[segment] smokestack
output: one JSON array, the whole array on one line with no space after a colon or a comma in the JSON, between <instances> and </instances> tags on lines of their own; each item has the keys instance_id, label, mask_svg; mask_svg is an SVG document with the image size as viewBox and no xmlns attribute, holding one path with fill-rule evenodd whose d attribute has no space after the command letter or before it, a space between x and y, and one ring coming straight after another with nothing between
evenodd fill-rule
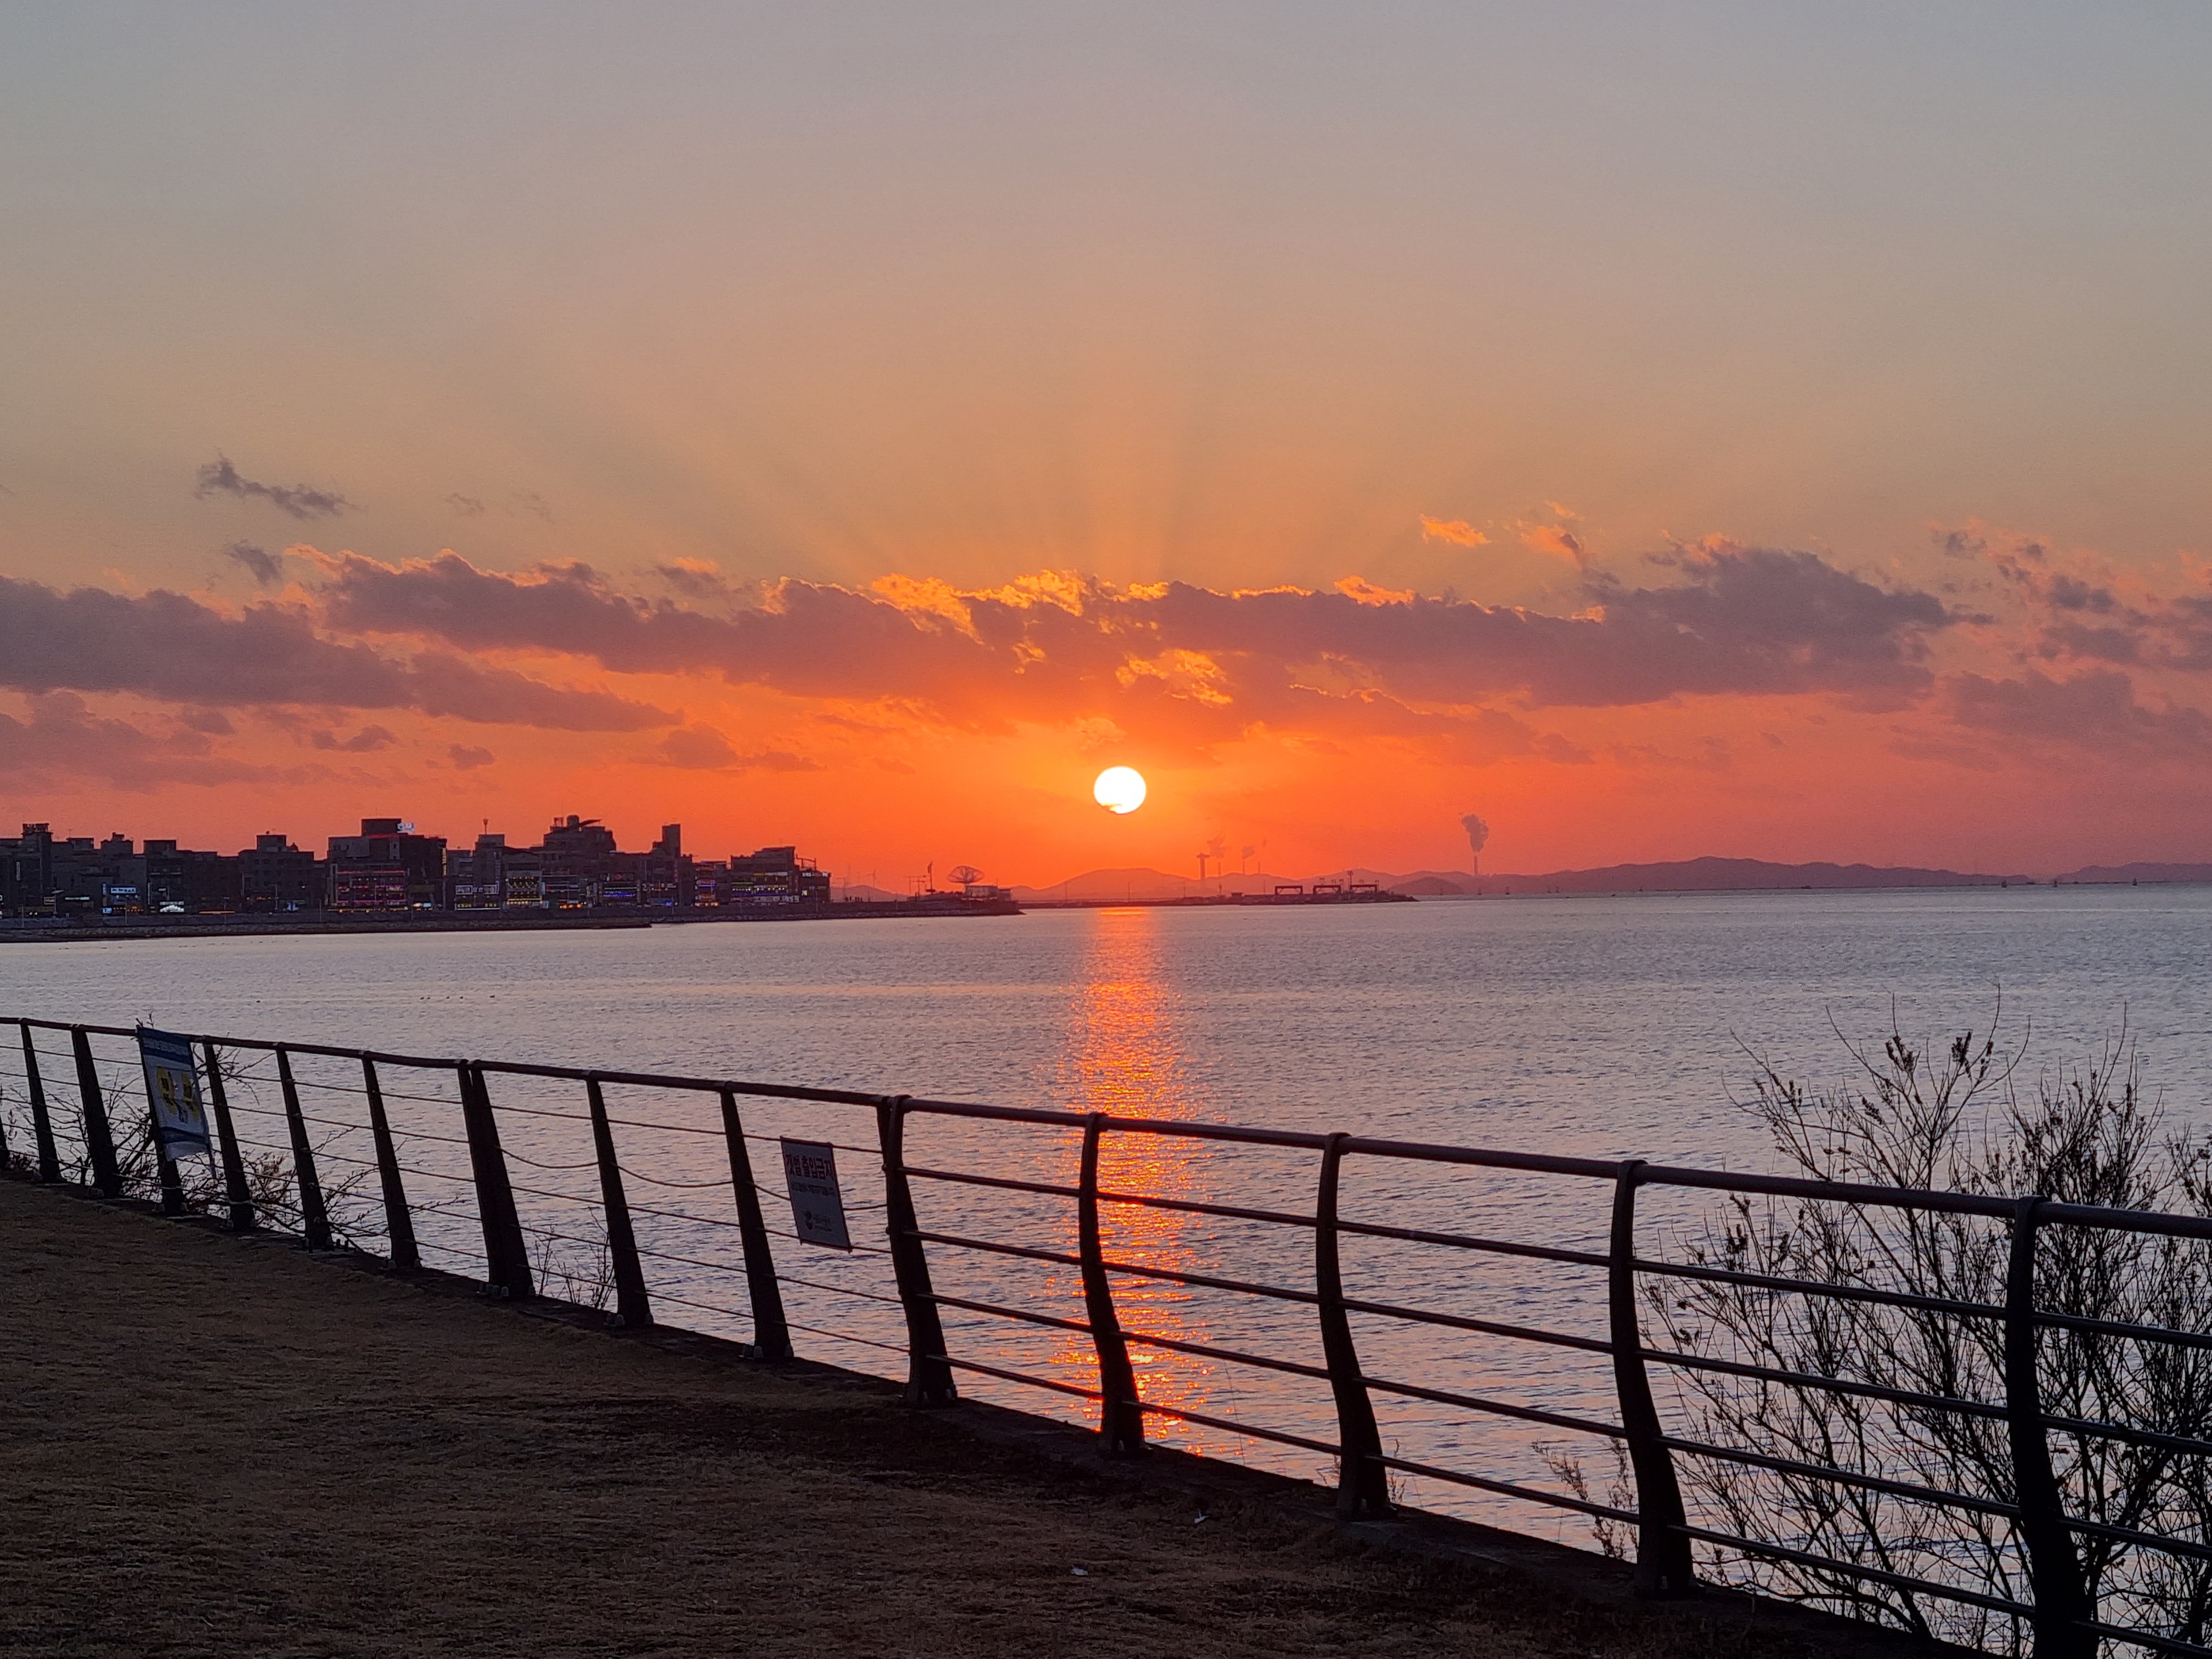
<instances>
[{"instance_id":1,"label":"smokestack","mask_svg":"<svg viewBox=\"0 0 2212 1659\"><path fill-rule=\"evenodd\" d=\"M1490 828L1485 820L1477 815L1470 813L1462 817L1460 822L1468 838L1471 854L1471 866L1474 873L1480 874L1480 854L1486 842L1490 833Z\"/></svg>"}]
</instances>

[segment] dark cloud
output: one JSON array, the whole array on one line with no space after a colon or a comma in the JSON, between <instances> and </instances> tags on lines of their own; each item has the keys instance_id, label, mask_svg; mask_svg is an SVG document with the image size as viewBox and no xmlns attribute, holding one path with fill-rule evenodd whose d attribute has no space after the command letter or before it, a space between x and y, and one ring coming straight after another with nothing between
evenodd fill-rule
<instances>
[{"instance_id":1,"label":"dark cloud","mask_svg":"<svg viewBox=\"0 0 2212 1659\"><path fill-rule=\"evenodd\" d=\"M480 747L471 747L455 744L448 748L448 757L454 768L460 770L474 769L492 764L496 758L491 750Z\"/></svg>"},{"instance_id":2,"label":"dark cloud","mask_svg":"<svg viewBox=\"0 0 2212 1659\"><path fill-rule=\"evenodd\" d=\"M364 645L336 643L321 635L305 610L260 601L232 617L185 595L161 590L134 597L88 587L64 592L32 581L0 577L0 686L40 693L61 690L124 692L205 708L296 704L360 709L411 708L429 714L571 731L632 731L675 723L678 714L602 691L557 687L435 649L401 659Z\"/></svg>"},{"instance_id":3,"label":"dark cloud","mask_svg":"<svg viewBox=\"0 0 2212 1659\"><path fill-rule=\"evenodd\" d=\"M29 698L25 720L0 714L0 771L15 781L59 783L97 781L131 791L149 791L175 782L217 786L279 776L275 769L240 763L215 755L206 738L189 730L162 738L125 720L100 716L80 697L67 691Z\"/></svg>"},{"instance_id":4,"label":"dark cloud","mask_svg":"<svg viewBox=\"0 0 2212 1659\"><path fill-rule=\"evenodd\" d=\"M509 497L509 510L518 513L527 513L550 524L555 522L555 515L549 503L543 495L533 492L515 491Z\"/></svg>"},{"instance_id":5,"label":"dark cloud","mask_svg":"<svg viewBox=\"0 0 2212 1659\"><path fill-rule=\"evenodd\" d=\"M653 567L654 574L681 594L694 600L726 600L732 597L732 586L713 562L684 558Z\"/></svg>"},{"instance_id":6,"label":"dark cloud","mask_svg":"<svg viewBox=\"0 0 2212 1659\"><path fill-rule=\"evenodd\" d=\"M455 492L450 493L441 499L460 516L470 517L482 515L486 509L484 502L478 498Z\"/></svg>"},{"instance_id":7,"label":"dark cloud","mask_svg":"<svg viewBox=\"0 0 2212 1659\"><path fill-rule=\"evenodd\" d=\"M275 486L242 477L229 459L219 455L216 460L199 468L195 495L201 499L222 493L242 499L262 499L297 520L339 516L358 507L340 493L301 486Z\"/></svg>"},{"instance_id":8,"label":"dark cloud","mask_svg":"<svg viewBox=\"0 0 2212 1659\"><path fill-rule=\"evenodd\" d=\"M655 757L662 763L686 769L736 771L756 769L787 772L808 772L825 769L817 762L788 751L771 750L751 754L739 754L719 729L705 726L684 726L668 733L656 748Z\"/></svg>"},{"instance_id":9,"label":"dark cloud","mask_svg":"<svg viewBox=\"0 0 2212 1659\"><path fill-rule=\"evenodd\" d=\"M319 750L349 753L369 753L391 746L398 740L394 733L380 725L370 725L364 727L350 738L339 739L335 733L318 731L310 738L311 744Z\"/></svg>"},{"instance_id":10,"label":"dark cloud","mask_svg":"<svg viewBox=\"0 0 2212 1659\"><path fill-rule=\"evenodd\" d=\"M2059 744L2100 757L2150 761L2212 762L2212 716L2186 706L2152 708L2139 702L2128 675L2100 669L2061 679L2032 672L2020 678L1996 680L1973 674L1956 676L1946 686L1952 716L1962 726L2014 740Z\"/></svg>"},{"instance_id":11,"label":"dark cloud","mask_svg":"<svg viewBox=\"0 0 2212 1659\"><path fill-rule=\"evenodd\" d=\"M1932 594L1880 586L1809 553L1726 546L1678 549L1664 556L1674 580L1647 586L1595 574L1583 579L1583 607L1570 616L1372 590L1224 592L1179 583L1119 588L1085 577L1047 575L982 592L901 578L867 592L790 579L767 585L729 615L628 593L580 562L516 574L481 571L454 554L392 567L349 553L331 557L325 599L332 622L349 630L434 637L467 649L558 650L623 672L706 673L806 696L895 701L940 720L981 728L1105 714L1124 728L1211 742L1254 726L1309 720L1322 702L1385 718L1413 704L1445 711L1503 697L1531 706L1625 707L1689 695L1838 694L1893 701L1925 690L1929 641L1958 619Z\"/></svg>"},{"instance_id":12,"label":"dark cloud","mask_svg":"<svg viewBox=\"0 0 2212 1659\"><path fill-rule=\"evenodd\" d=\"M246 568L253 577L258 585L266 586L281 585L283 579L283 559L281 554L274 554L258 545L241 540L229 544L225 550L226 556Z\"/></svg>"}]
</instances>

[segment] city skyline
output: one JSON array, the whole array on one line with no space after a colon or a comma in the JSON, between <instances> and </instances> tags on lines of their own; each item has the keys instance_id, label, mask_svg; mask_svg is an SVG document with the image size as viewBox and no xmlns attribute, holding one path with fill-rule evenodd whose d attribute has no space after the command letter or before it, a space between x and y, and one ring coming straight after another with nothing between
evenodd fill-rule
<instances>
[{"instance_id":1,"label":"city skyline","mask_svg":"<svg viewBox=\"0 0 2212 1659\"><path fill-rule=\"evenodd\" d=\"M1313 9L1139 8L1052 20L975 3L936 9L669 8L647 25L562 10L517 32L486 15L421 12L422 52L384 50L386 20L242 5L194 19L151 8L27 15L0 70L0 205L22 234L0 282L0 336L17 367L0 402L0 764L9 822L158 820L194 844L236 823L342 822L382 799L444 823L532 823L549 799L643 799L716 845L769 823L838 869L915 870L957 856L1015 883L1263 848L1276 868L1457 868L1469 815L1491 826L1485 865L1536 871L1711 855L2008 870L2206 857L2212 809L2211 326L2200 303L2212 234L2194 202L2212 117L2193 89L2212 20L2179 9L2090 18L2058 9L1409 9L1356 20ZM1091 802L1091 779L1115 764L1145 775L1146 805L1118 818Z\"/></svg>"}]
</instances>

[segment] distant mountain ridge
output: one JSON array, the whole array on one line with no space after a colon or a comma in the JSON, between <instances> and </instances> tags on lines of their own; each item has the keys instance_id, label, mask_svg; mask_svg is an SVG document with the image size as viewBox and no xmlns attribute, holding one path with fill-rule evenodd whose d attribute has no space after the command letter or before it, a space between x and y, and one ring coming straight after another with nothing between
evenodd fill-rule
<instances>
[{"instance_id":1,"label":"distant mountain ridge","mask_svg":"<svg viewBox=\"0 0 2212 1659\"><path fill-rule=\"evenodd\" d=\"M1279 885L1310 886L1316 882L1368 883L1418 897L1461 897L1553 893L1699 892L1788 890L1836 890L2029 885L2212 883L2212 863L2137 862L2117 866L2090 866L2054 878L1967 872L1945 869L1817 862L1786 865L1758 859L1705 858L1527 874L1424 870L1400 874L1361 867L1295 878L1260 872L1195 878L1142 866L1095 869L1048 887L1015 886L1012 895L1024 902L1152 901L1224 893L1266 894Z\"/></svg>"}]
</instances>

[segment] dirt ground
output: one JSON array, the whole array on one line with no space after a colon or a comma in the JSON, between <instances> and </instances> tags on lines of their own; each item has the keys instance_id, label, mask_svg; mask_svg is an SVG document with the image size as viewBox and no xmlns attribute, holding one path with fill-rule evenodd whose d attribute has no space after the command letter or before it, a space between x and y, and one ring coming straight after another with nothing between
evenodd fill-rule
<instances>
[{"instance_id":1,"label":"dirt ground","mask_svg":"<svg viewBox=\"0 0 2212 1659\"><path fill-rule=\"evenodd\" d=\"M894 1656L1649 1656L1812 1652L1795 1639L1717 1633L1678 1612L1578 1607L1506 1573L1428 1565L1368 1551L1260 1505L1196 1520L1190 1498L977 1439L945 1413L908 1412L877 1386L690 1355L541 1319L476 1297L0 1180L0 1649L50 1655Z\"/></svg>"}]
</instances>

